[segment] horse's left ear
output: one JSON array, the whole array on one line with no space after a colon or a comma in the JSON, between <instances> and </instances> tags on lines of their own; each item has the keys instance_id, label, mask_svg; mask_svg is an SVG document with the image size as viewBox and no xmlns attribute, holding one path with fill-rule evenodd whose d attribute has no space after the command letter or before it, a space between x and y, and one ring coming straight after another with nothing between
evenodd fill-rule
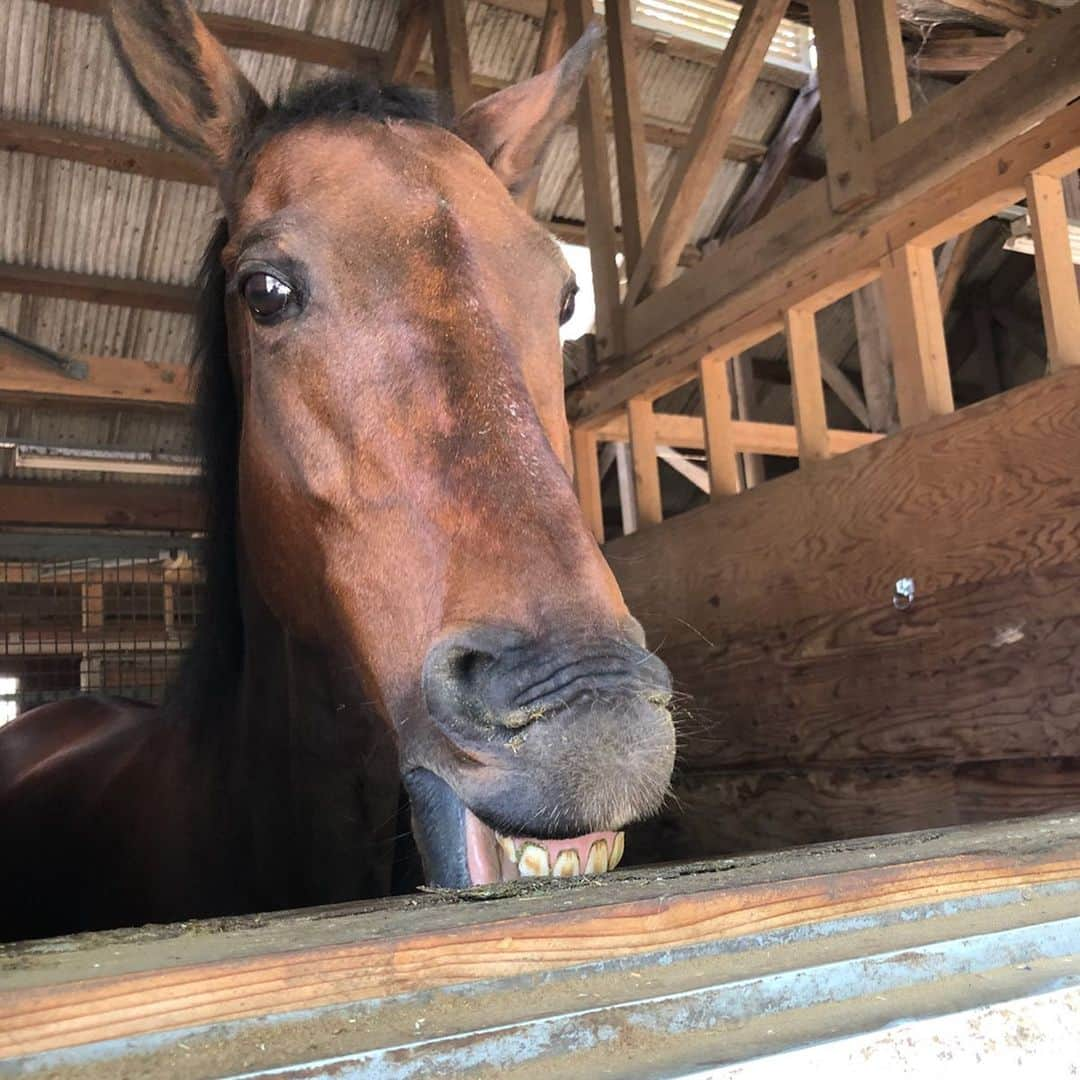
<instances>
[{"instance_id":1,"label":"horse's left ear","mask_svg":"<svg viewBox=\"0 0 1080 1080\"><path fill-rule=\"evenodd\" d=\"M600 23L593 23L556 66L542 74L486 97L465 112L454 125L456 134L480 153L516 198L527 191L539 168L543 152L560 126L568 119L575 105L590 64L603 36Z\"/></svg>"}]
</instances>

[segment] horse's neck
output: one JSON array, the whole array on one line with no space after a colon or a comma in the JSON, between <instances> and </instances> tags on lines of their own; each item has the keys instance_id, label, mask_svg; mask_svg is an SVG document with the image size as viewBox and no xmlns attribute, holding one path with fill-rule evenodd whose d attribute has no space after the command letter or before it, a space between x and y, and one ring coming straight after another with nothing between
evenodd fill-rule
<instances>
[{"instance_id":1,"label":"horse's neck","mask_svg":"<svg viewBox=\"0 0 1080 1080\"><path fill-rule=\"evenodd\" d=\"M240 750L237 792L250 809L249 825L258 878L288 896L288 904L307 904L381 895L388 891L398 800L396 753L388 730L365 698L359 682L332 655L294 640L263 602L250 581L243 590L245 653L236 702L234 754Z\"/></svg>"}]
</instances>

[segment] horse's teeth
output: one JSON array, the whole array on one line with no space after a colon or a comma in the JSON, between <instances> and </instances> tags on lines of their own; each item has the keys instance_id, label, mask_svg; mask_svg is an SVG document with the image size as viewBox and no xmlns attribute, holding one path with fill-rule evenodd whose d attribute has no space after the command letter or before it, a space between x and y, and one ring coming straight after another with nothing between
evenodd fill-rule
<instances>
[{"instance_id":1,"label":"horse's teeth","mask_svg":"<svg viewBox=\"0 0 1080 1080\"><path fill-rule=\"evenodd\" d=\"M560 852L551 871L553 877L568 877L577 876L580 872L580 859L576 850L568 849Z\"/></svg>"},{"instance_id":2,"label":"horse's teeth","mask_svg":"<svg viewBox=\"0 0 1080 1080\"><path fill-rule=\"evenodd\" d=\"M584 870L585 874L594 874L606 872L609 867L607 841L600 838L591 845Z\"/></svg>"},{"instance_id":3,"label":"horse's teeth","mask_svg":"<svg viewBox=\"0 0 1080 1080\"><path fill-rule=\"evenodd\" d=\"M532 877L547 876L550 872L550 867L548 853L544 847L529 843L523 845L522 853L518 861L518 868L522 877Z\"/></svg>"},{"instance_id":4,"label":"horse's teeth","mask_svg":"<svg viewBox=\"0 0 1080 1080\"><path fill-rule=\"evenodd\" d=\"M625 838L623 832L617 832L614 837L609 859L609 863L608 868L613 870L619 865L624 853L624 846Z\"/></svg>"},{"instance_id":5,"label":"horse's teeth","mask_svg":"<svg viewBox=\"0 0 1080 1080\"><path fill-rule=\"evenodd\" d=\"M513 863L517 862L518 856L515 845L510 838L498 836L497 840L500 848L508 860Z\"/></svg>"}]
</instances>

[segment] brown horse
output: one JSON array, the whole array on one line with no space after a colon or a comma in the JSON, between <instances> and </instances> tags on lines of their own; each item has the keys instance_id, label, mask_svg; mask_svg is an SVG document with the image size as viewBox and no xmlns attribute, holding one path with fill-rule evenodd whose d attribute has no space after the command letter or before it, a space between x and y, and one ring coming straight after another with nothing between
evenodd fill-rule
<instances>
[{"instance_id":1,"label":"brown horse","mask_svg":"<svg viewBox=\"0 0 1080 1080\"><path fill-rule=\"evenodd\" d=\"M108 26L121 61L146 109L164 131L214 169L226 213L204 261L199 356L199 424L204 444L209 522L208 611L182 676L160 709L89 697L41 708L6 727L0 742L0 803L5 869L0 929L8 938L358 898L387 890L384 851L403 778L427 881L452 888L524 874L602 872L621 856L623 826L659 807L675 755L667 670L650 653L581 517L568 475L558 326L572 307L575 283L555 242L520 206L546 144L571 112L599 36L591 29L551 72L488 97L445 126L426 95L339 79L313 84L268 107L184 0L113 0Z\"/></svg>"}]
</instances>

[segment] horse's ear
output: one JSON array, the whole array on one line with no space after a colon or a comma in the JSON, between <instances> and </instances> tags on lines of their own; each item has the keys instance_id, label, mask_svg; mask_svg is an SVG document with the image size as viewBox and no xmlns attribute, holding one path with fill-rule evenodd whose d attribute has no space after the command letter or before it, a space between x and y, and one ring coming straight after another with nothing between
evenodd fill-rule
<instances>
[{"instance_id":1,"label":"horse's ear","mask_svg":"<svg viewBox=\"0 0 1080 1080\"><path fill-rule=\"evenodd\" d=\"M455 126L456 133L481 154L515 197L524 195L539 169L543 152L560 126L568 119L575 105L590 64L603 36L600 23L593 23L556 66L544 73L484 98L465 112Z\"/></svg>"},{"instance_id":2,"label":"horse's ear","mask_svg":"<svg viewBox=\"0 0 1080 1080\"><path fill-rule=\"evenodd\" d=\"M223 170L266 108L261 97L186 0L110 0L105 20L112 43L141 103L166 135L206 160L217 171Z\"/></svg>"}]
</instances>

